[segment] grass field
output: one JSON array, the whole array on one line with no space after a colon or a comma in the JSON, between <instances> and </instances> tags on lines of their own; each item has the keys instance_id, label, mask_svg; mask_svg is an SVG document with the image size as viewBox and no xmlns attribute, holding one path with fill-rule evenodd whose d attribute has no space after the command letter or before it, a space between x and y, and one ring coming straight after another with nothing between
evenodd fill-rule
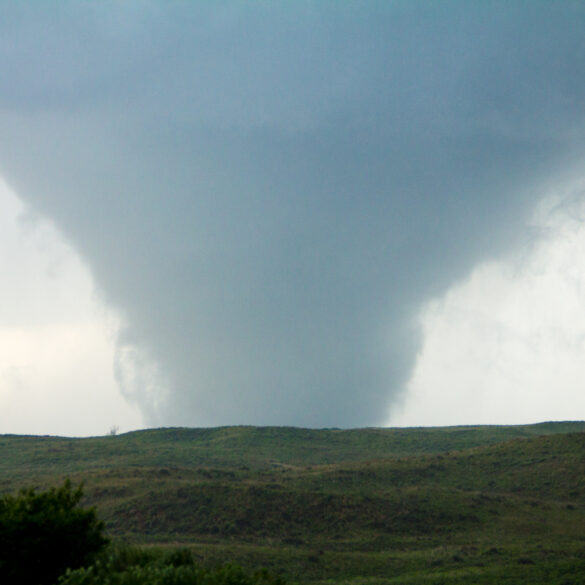
<instances>
[{"instance_id":1,"label":"grass field","mask_svg":"<svg viewBox=\"0 0 585 585\"><path fill-rule=\"evenodd\" d=\"M12 492L27 485L42 488L61 483L65 477L85 482L86 504L96 505L112 537L149 547L188 546L206 566L232 560L246 567L264 566L284 576L290 583L405 584L486 584L490 583L566 585L585 581L585 423L569 422L523 426L356 430L237 427L209 429L159 429L98 438L76 439L49 437L0 436L0 492Z\"/></svg>"}]
</instances>

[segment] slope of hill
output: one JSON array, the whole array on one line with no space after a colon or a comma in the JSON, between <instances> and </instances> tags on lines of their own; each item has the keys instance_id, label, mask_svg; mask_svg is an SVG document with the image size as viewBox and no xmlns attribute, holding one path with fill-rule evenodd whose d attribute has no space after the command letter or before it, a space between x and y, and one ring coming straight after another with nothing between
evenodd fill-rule
<instances>
[{"instance_id":1,"label":"slope of hill","mask_svg":"<svg viewBox=\"0 0 585 585\"><path fill-rule=\"evenodd\" d=\"M520 427L468 427L408 429L314 430L287 428L228 427L216 429L161 429L90 439L0 436L0 491L14 491L18 486L52 486L67 476L86 485L87 502L97 506L112 535L149 546L189 545L205 564L231 560L250 566L263 565L282 573L289 581L303 583L576 583L585 570L585 423L547 423Z\"/></svg>"}]
</instances>

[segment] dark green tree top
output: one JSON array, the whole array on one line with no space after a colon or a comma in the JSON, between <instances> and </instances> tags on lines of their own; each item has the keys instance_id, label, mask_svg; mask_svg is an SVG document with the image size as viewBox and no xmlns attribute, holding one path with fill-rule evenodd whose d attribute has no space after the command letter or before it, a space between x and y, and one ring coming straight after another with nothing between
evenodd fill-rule
<instances>
[{"instance_id":1,"label":"dark green tree top","mask_svg":"<svg viewBox=\"0 0 585 585\"><path fill-rule=\"evenodd\" d=\"M99 521L94 508L84 509L79 506L83 493L81 485L75 489L67 479L61 487L38 493L33 489L21 490L17 496L7 495L0 498L0 584L5 585L54 585L67 568L77 568L92 561L93 555L104 547L107 541L103 533L103 523Z\"/></svg>"}]
</instances>

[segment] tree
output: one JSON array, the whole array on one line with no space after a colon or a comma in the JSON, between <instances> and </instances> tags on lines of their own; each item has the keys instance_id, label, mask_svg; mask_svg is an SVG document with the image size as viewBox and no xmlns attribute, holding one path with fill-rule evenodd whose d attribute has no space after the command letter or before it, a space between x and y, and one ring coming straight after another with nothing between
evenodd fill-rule
<instances>
[{"instance_id":1,"label":"tree","mask_svg":"<svg viewBox=\"0 0 585 585\"><path fill-rule=\"evenodd\" d=\"M6 495L0 498L0 584L5 585L53 585L68 568L76 569L92 561L93 555L102 549L108 542L103 533L103 523L99 521L94 508L84 509L79 506L83 495L82 486L73 489L70 481L66 480L61 487L38 493L33 489L21 490L17 496Z\"/></svg>"}]
</instances>

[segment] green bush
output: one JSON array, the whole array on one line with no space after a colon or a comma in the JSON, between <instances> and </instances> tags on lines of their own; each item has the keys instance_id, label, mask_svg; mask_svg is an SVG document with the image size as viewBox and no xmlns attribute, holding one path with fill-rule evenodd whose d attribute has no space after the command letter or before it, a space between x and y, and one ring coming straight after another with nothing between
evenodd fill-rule
<instances>
[{"instance_id":1,"label":"green bush","mask_svg":"<svg viewBox=\"0 0 585 585\"><path fill-rule=\"evenodd\" d=\"M236 565L227 565L211 570L205 569L196 565L192 553L187 549L178 549L160 557L148 553L142 554L139 549L125 547L116 549L112 548L90 567L69 571L59 580L59 585L131 585L284 585L284 581L265 570L248 573ZM134 559L133 564L127 564L130 559Z\"/></svg>"},{"instance_id":2,"label":"green bush","mask_svg":"<svg viewBox=\"0 0 585 585\"><path fill-rule=\"evenodd\" d=\"M34 489L22 490L17 496L7 495L0 498L0 584L5 585L54 585L60 576L69 568L78 568L93 561L95 554L108 543L103 534L103 524L97 520L95 509L81 509L79 504L83 494L81 486L74 490L68 479L61 487L38 493Z\"/></svg>"}]
</instances>

